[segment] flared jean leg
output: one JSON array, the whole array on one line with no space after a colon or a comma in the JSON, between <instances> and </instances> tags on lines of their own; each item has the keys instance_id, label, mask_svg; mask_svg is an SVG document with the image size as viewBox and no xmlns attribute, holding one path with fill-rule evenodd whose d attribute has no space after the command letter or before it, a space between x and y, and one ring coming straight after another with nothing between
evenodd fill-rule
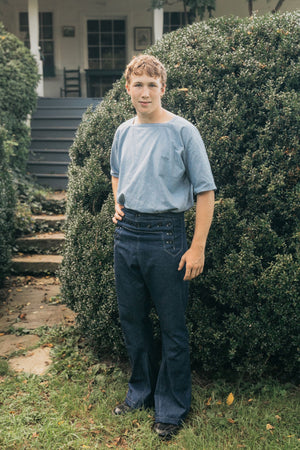
<instances>
[{"instance_id":1,"label":"flared jean leg","mask_svg":"<svg viewBox=\"0 0 300 450\"><path fill-rule=\"evenodd\" d=\"M191 377L189 343L189 338L185 320L185 315L188 297L188 283L183 281L183 273L177 270L181 256L181 252L176 258L170 255L161 255L159 264L153 265L151 271L148 275L150 282L150 292L159 318L161 334L162 348L162 357L159 371L156 383L155 396L155 418L156 422L179 424L184 420L190 409L191 397Z\"/></svg>"},{"instance_id":2,"label":"flared jean leg","mask_svg":"<svg viewBox=\"0 0 300 450\"><path fill-rule=\"evenodd\" d=\"M115 273L117 292L120 320L126 346L131 366L132 373L129 382L128 392L126 398L126 403L130 406L134 408L153 406L154 402L154 393L158 369L158 358L155 349L152 326L149 316L151 304L147 288L140 274L139 268L135 265L135 253L131 253L127 246L119 242L115 247Z\"/></svg>"}]
</instances>

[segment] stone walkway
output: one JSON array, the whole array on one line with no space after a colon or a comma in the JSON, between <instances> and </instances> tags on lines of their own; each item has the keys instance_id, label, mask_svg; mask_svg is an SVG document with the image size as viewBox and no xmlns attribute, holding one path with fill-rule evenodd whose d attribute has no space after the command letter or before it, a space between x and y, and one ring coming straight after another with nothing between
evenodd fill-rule
<instances>
[{"instance_id":1,"label":"stone walkway","mask_svg":"<svg viewBox=\"0 0 300 450\"><path fill-rule=\"evenodd\" d=\"M5 288L0 290L0 357L8 358L9 367L16 371L36 374L41 375L45 373L51 364L50 348L46 346L41 346L37 347L40 339L33 331L42 326L53 326L59 324L73 325L75 322L75 313L61 303L59 298L60 290L59 280L54 277L45 277L19 276L17 277L10 277L6 282ZM18 335L17 330L22 329L29 334ZM20 356L14 356L15 352L21 350L25 352Z\"/></svg>"}]
</instances>

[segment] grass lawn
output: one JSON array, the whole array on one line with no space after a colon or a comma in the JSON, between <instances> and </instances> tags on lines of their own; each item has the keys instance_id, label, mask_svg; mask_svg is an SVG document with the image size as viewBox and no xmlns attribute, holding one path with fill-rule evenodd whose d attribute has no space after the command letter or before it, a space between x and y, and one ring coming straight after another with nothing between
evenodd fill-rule
<instances>
[{"instance_id":1,"label":"grass lawn","mask_svg":"<svg viewBox=\"0 0 300 450\"><path fill-rule=\"evenodd\" d=\"M248 449L300 449L299 420L300 415L299 394L295 386L288 384L283 385L271 380L258 383L237 385L222 381L204 382L199 375L194 373L192 409L182 430L171 442L161 442L151 430L154 421L153 410L137 411L123 417L115 416L111 413L115 405L124 399L127 387L128 369L119 364L106 361L99 362L90 352L74 328L39 329L42 342L52 348L53 363L47 374L43 376L17 374L9 371L6 360L0 358L0 448L5 450L32 449L78 449L82 448L159 449L163 448L178 449L201 449L206 450L243 448Z\"/></svg>"}]
</instances>

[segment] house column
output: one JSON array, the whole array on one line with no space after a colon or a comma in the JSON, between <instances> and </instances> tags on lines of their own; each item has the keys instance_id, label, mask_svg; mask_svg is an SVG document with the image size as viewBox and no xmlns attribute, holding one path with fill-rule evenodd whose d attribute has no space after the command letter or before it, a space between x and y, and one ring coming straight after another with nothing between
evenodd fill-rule
<instances>
[{"instance_id":1,"label":"house column","mask_svg":"<svg viewBox=\"0 0 300 450\"><path fill-rule=\"evenodd\" d=\"M44 95L43 65L40 54L39 39L39 13L38 0L28 0L28 16L29 28L30 46L31 52L34 56L36 60L38 67L38 71L40 78L37 88L37 95L43 97Z\"/></svg>"},{"instance_id":2,"label":"house column","mask_svg":"<svg viewBox=\"0 0 300 450\"><path fill-rule=\"evenodd\" d=\"M164 12L163 8L155 8L153 14L154 14L153 18L154 24L154 42L155 42L161 39L163 34L163 20Z\"/></svg>"}]
</instances>

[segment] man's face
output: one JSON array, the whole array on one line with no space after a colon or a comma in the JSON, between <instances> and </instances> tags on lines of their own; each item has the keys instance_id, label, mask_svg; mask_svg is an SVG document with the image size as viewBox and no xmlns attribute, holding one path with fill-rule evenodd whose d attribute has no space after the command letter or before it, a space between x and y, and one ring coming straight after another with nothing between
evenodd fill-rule
<instances>
[{"instance_id":1,"label":"man's face","mask_svg":"<svg viewBox=\"0 0 300 450\"><path fill-rule=\"evenodd\" d=\"M127 91L131 98L133 105L136 109L137 115L146 120L149 120L154 122L157 116L161 111L161 98L164 94L165 88L162 84L160 78L151 77L145 74L140 75L135 75L131 76L130 84L126 86Z\"/></svg>"}]
</instances>

